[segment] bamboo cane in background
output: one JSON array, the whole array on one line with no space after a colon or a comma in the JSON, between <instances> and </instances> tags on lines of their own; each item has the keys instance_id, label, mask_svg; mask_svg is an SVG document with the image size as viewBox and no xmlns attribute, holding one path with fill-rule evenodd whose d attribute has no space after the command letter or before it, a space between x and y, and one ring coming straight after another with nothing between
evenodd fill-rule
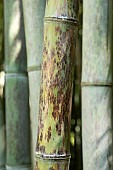
<instances>
[{"instance_id":1,"label":"bamboo cane in background","mask_svg":"<svg viewBox=\"0 0 113 170\"><path fill-rule=\"evenodd\" d=\"M45 6L45 0L23 0L23 8L24 16L25 30L26 36L27 54L27 64L29 79L30 98L30 111L31 129L31 155L33 167L32 167L34 170L35 166L35 162L34 155L36 146L37 134L38 120L39 106L39 102L40 84L40 72L42 60L42 53L43 47L42 49L43 43L43 21Z\"/></svg>"},{"instance_id":2,"label":"bamboo cane in background","mask_svg":"<svg viewBox=\"0 0 113 170\"><path fill-rule=\"evenodd\" d=\"M0 56L1 54L2 47L2 43L3 37L2 39L3 35L3 1L0 1Z\"/></svg>"},{"instance_id":3,"label":"bamboo cane in background","mask_svg":"<svg viewBox=\"0 0 113 170\"><path fill-rule=\"evenodd\" d=\"M21 0L7 0L9 1L4 1L4 12L5 28L5 32L4 36L5 40L5 69L6 75L5 94L5 99L6 121L6 144L7 148L6 157L6 169L17 170L30 170L30 130L29 125L30 127L29 116L29 111L28 90L28 85L27 68L27 62L25 44L24 34L23 19L22 8L22 4Z\"/></svg>"},{"instance_id":4,"label":"bamboo cane in background","mask_svg":"<svg viewBox=\"0 0 113 170\"><path fill-rule=\"evenodd\" d=\"M82 123L83 145L83 170L110 170L113 168L112 161L112 143L113 145L112 136L112 78L112 59L111 52L112 44L111 40L112 30L111 25L112 27L112 14L111 10L112 6L112 0L107 0L109 1L103 0L84 0L83 8L84 10L83 23L83 57L82 80Z\"/></svg>"},{"instance_id":5,"label":"bamboo cane in background","mask_svg":"<svg viewBox=\"0 0 113 170\"><path fill-rule=\"evenodd\" d=\"M40 97L40 109L38 123L38 131L36 151L36 170L69 170L70 150L70 123L71 113L72 91L72 86L74 69L75 47L75 38L76 16L76 10L77 0L70 0L66 1L62 0L58 2L59 1L53 0L49 0L46 4L46 8L44 30L44 44L43 53L42 76Z\"/></svg>"},{"instance_id":6,"label":"bamboo cane in background","mask_svg":"<svg viewBox=\"0 0 113 170\"><path fill-rule=\"evenodd\" d=\"M82 141L81 136L82 138L81 129L81 84L81 77L82 55L82 13L82 0L80 0L78 1L79 5L78 17L77 17L79 21L79 25L76 30L76 46L75 63L75 72L74 76L73 91L72 109L71 127L70 142L71 146L70 148L71 152L71 156L70 169L75 169L76 166L76 170L82 170Z\"/></svg>"},{"instance_id":7,"label":"bamboo cane in background","mask_svg":"<svg viewBox=\"0 0 113 170\"><path fill-rule=\"evenodd\" d=\"M3 41L3 1L0 1L0 170L5 170L6 153L6 147L5 143L6 145L5 136L5 119L4 104L4 92L3 94L4 90L4 77L3 62L3 45L2 47Z\"/></svg>"}]
</instances>

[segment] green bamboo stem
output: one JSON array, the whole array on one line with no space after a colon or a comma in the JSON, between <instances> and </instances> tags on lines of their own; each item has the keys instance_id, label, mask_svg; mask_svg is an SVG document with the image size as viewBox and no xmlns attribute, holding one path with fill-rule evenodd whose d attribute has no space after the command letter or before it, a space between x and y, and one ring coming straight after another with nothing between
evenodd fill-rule
<instances>
[{"instance_id":1,"label":"green bamboo stem","mask_svg":"<svg viewBox=\"0 0 113 170\"><path fill-rule=\"evenodd\" d=\"M0 1L0 170L5 170L6 154L6 147L5 132L5 119L4 104L4 77L3 62L4 58L3 57L3 45L2 47L3 41L3 1Z\"/></svg>"},{"instance_id":2,"label":"green bamboo stem","mask_svg":"<svg viewBox=\"0 0 113 170\"><path fill-rule=\"evenodd\" d=\"M82 119L83 149L83 170L112 170L113 166L112 159L113 161L112 144L113 146L112 135L112 82L112 58L111 54L112 44L111 40L112 30L112 0L107 0L109 1L103 0L84 0L83 7L84 11L83 22L83 61L82 76Z\"/></svg>"},{"instance_id":3,"label":"green bamboo stem","mask_svg":"<svg viewBox=\"0 0 113 170\"><path fill-rule=\"evenodd\" d=\"M28 87L27 66L27 62L25 45L24 30L23 23L22 4L21 0L7 0L9 1L4 1L4 13L5 27L4 32L5 32L4 36L5 40L5 70L6 74L5 81L6 81L5 88L5 100L6 122L6 145L7 149L6 154L6 169L9 170L30 170L30 130L29 126L30 126L29 116Z\"/></svg>"},{"instance_id":4,"label":"green bamboo stem","mask_svg":"<svg viewBox=\"0 0 113 170\"><path fill-rule=\"evenodd\" d=\"M38 121L39 105L40 84L41 65L42 61L42 55L43 47L42 49L43 43L43 22L45 7L45 0L23 0L23 6L25 30L26 35L27 55L27 66L29 78L30 99L30 111L31 131L31 151L32 165L32 169L36 168L35 167L35 162L34 155L36 146L37 134Z\"/></svg>"},{"instance_id":5,"label":"green bamboo stem","mask_svg":"<svg viewBox=\"0 0 113 170\"><path fill-rule=\"evenodd\" d=\"M75 38L76 16L76 0L70 0L66 1L62 0L58 2L59 1L53 0L49 0L46 4L45 20L44 25L44 44L43 53L42 76L41 82L40 101L40 109L38 121L38 131L36 151L36 170L69 170L70 154L70 123L71 113L72 91L72 86L74 69L75 47Z\"/></svg>"},{"instance_id":6,"label":"green bamboo stem","mask_svg":"<svg viewBox=\"0 0 113 170\"><path fill-rule=\"evenodd\" d=\"M0 54L1 56L2 47L3 33L3 1L0 1Z\"/></svg>"}]
</instances>

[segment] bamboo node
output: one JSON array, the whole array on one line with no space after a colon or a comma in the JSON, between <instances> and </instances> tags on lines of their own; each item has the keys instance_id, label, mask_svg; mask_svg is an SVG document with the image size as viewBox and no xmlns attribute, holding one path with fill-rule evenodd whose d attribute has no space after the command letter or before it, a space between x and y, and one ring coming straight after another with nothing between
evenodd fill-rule
<instances>
[{"instance_id":1,"label":"bamboo node","mask_svg":"<svg viewBox=\"0 0 113 170\"><path fill-rule=\"evenodd\" d=\"M6 70L5 74L11 76L20 76L18 75L23 76L27 76L27 72L7 72Z\"/></svg>"},{"instance_id":2,"label":"bamboo node","mask_svg":"<svg viewBox=\"0 0 113 170\"><path fill-rule=\"evenodd\" d=\"M41 65L37 66L28 67L27 70L28 72L35 71L40 71L41 69Z\"/></svg>"},{"instance_id":3,"label":"bamboo node","mask_svg":"<svg viewBox=\"0 0 113 170\"><path fill-rule=\"evenodd\" d=\"M59 23L60 21L60 23L69 24L73 26L78 25L79 25L79 23L76 19L64 17L45 17L44 21L47 22L55 22Z\"/></svg>"},{"instance_id":4,"label":"bamboo node","mask_svg":"<svg viewBox=\"0 0 113 170\"><path fill-rule=\"evenodd\" d=\"M12 170L13 168L17 169L22 168L30 168L31 166L31 164L23 165L13 166L15 165L12 166L7 164L6 167L6 169Z\"/></svg>"},{"instance_id":5,"label":"bamboo node","mask_svg":"<svg viewBox=\"0 0 113 170\"><path fill-rule=\"evenodd\" d=\"M82 87L89 86L107 86L112 87L113 85L113 83L111 82L82 82L81 85Z\"/></svg>"},{"instance_id":6,"label":"bamboo node","mask_svg":"<svg viewBox=\"0 0 113 170\"><path fill-rule=\"evenodd\" d=\"M71 156L70 154L56 155L51 155L41 154L36 152L35 155L36 158L46 160L70 160Z\"/></svg>"}]
</instances>

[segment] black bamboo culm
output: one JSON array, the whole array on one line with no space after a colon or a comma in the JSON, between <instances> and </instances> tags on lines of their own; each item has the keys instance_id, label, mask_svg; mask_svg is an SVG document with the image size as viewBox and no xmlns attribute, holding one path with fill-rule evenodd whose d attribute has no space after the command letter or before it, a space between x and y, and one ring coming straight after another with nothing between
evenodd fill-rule
<instances>
[{"instance_id":1,"label":"black bamboo culm","mask_svg":"<svg viewBox=\"0 0 113 170\"><path fill-rule=\"evenodd\" d=\"M113 132L112 123L112 55L111 57L112 41L112 0L97 0L99 1L91 0L84 0L83 7L83 44L82 77L82 117L83 151L83 170L113 170L113 160L112 156L113 144L112 136Z\"/></svg>"},{"instance_id":2,"label":"black bamboo culm","mask_svg":"<svg viewBox=\"0 0 113 170\"><path fill-rule=\"evenodd\" d=\"M31 132L31 151L32 165L32 169L34 169L35 163L34 155L36 146L37 132L38 122L39 104L40 84L41 62L42 64L42 53L43 47L42 49L43 43L43 21L45 8L45 4L46 0L23 0L23 5L24 19L26 39L27 53L27 67L29 79L30 101L30 112Z\"/></svg>"},{"instance_id":3,"label":"black bamboo culm","mask_svg":"<svg viewBox=\"0 0 113 170\"><path fill-rule=\"evenodd\" d=\"M5 74L6 72L5 81L5 100L6 122L6 145L7 149L6 152L6 169L9 170L30 170L30 162L31 164L30 155L30 131L29 110L28 89L27 65L27 61L25 44L24 31L23 17L22 10L22 4L21 0L5 0L4 3L4 19L5 25L4 24L5 53Z\"/></svg>"},{"instance_id":4,"label":"black bamboo culm","mask_svg":"<svg viewBox=\"0 0 113 170\"><path fill-rule=\"evenodd\" d=\"M46 7L44 23L44 42L43 53L42 76L41 82L40 101L40 106L38 122L38 131L36 151L36 165L35 170L69 170L70 154L70 121L71 115L72 93L72 88L74 68L75 50L75 30L77 23L76 19L76 15L77 1L75 0L60 0L59 2L55 0L50 0L46 2Z\"/></svg>"}]
</instances>

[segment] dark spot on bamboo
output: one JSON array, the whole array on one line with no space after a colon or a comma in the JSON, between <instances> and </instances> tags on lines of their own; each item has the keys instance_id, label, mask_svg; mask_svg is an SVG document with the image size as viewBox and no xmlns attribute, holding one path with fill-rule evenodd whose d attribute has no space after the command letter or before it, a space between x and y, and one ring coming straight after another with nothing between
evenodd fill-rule
<instances>
[{"instance_id":1,"label":"dark spot on bamboo","mask_svg":"<svg viewBox=\"0 0 113 170\"><path fill-rule=\"evenodd\" d=\"M59 117L59 124L63 124L61 123L65 121L64 120L65 113L64 114L63 111Z\"/></svg>"},{"instance_id":2,"label":"dark spot on bamboo","mask_svg":"<svg viewBox=\"0 0 113 170\"><path fill-rule=\"evenodd\" d=\"M54 111L58 111L59 109L59 105L54 105L53 108Z\"/></svg>"},{"instance_id":3,"label":"dark spot on bamboo","mask_svg":"<svg viewBox=\"0 0 113 170\"><path fill-rule=\"evenodd\" d=\"M47 142L48 140L48 143L51 138L51 125L48 129L48 135Z\"/></svg>"},{"instance_id":4,"label":"dark spot on bamboo","mask_svg":"<svg viewBox=\"0 0 113 170\"><path fill-rule=\"evenodd\" d=\"M54 47L51 51L51 57L52 59L55 55L55 51Z\"/></svg>"},{"instance_id":5,"label":"dark spot on bamboo","mask_svg":"<svg viewBox=\"0 0 113 170\"><path fill-rule=\"evenodd\" d=\"M41 141L42 141L43 135L41 131L40 140Z\"/></svg>"},{"instance_id":6,"label":"dark spot on bamboo","mask_svg":"<svg viewBox=\"0 0 113 170\"><path fill-rule=\"evenodd\" d=\"M41 153L45 153L45 146L40 146L39 149Z\"/></svg>"},{"instance_id":7,"label":"dark spot on bamboo","mask_svg":"<svg viewBox=\"0 0 113 170\"><path fill-rule=\"evenodd\" d=\"M47 137L46 133L45 132L45 141Z\"/></svg>"},{"instance_id":8,"label":"dark spot on bamboo","mask_svg":"<svg viewBox=\"0 0 113 170\"><path fill-rule=\"evenodd\" d=\"M55 113L53 110L52 115L54 118L55 120L56 118L56 111Z\"/></svg>"},{"instance_id":9,"label":"dark spot on bamboo","mask_svg":"<svg viewBox=\"0 0 113 170\"><path fill-rule=\"evenodd\" d=\"M52 152L55 154L56 154L56 149Z\"/></svg>"},{"instance_id":10,"label":"dark spot on bamboo","mask_svg":"<svg viewBox=\"0 0 113 170\"><path fill-rule=\"evenodd\" d=\"M60 30L59 33L62 34L62 30Z\"/></svg>"},{"instance_id":11,"label":"dark spot on bamboo","mask_svg":"<svg viewBox=\"0 0 113 170\"><path fill-rule=\"evenodd\" d=\"M45 69L46 71L47 67L47 62L44 62L43 65L43 69Z\"/></svg>"},{"instance_id":12,"label":"dark spot on bamboo","mask_svg":"<svg viewBox=\"0 0 113 170\"><path fill-rule=\"evenodd\" d=\"M36 147L36 151L39 151L39 146L40 146L39 142L37 142Z\"/></svg>"},{"instance_id":13,"label":"dark spot on bamboo","mask_svg":"<svg viewBox=\"0 0 113 170\"><path fill-rule=\"evenodd\" d=\"M56 126L56 130L58 134L59 137L61 134L61 124L57 124Z\"/></svg>"},{"instance_id":14,"label":"dark spot on bamboo","mask_svg":"<svg viewBox=\"0 0 113 170\"><path fill-rule=\"evenodd\" d=\"M58 154L60 155L64 154L64 149L62 147L58 149Z\"/></svg>"},{"instance_id":15,"label":"dark spot on bamboo","mask_svg":"<svg viewBox=\"0 0 113 170\"><path fill-rule=\"evenodd\" d=\"M45 126L41 123L40 126L41 129Z\"/></svg>"},{"instance_id":16,"label":"dark spot on bamboo","mask_svg":"<svg viewBox=\"0 0 113 170\"><path fill-rule=\"evenodd\" d=\"M64 127L64 133L66 134L68 130L68 117L65 117L64 122L65 126Z\"/></svg>"},{"instance_id":17,"label":"dark spot on bamboo","mask_svg":"<svg viewBox=\"0 0 113 170\"><path fill-rule=\"evenodd\" d=\"M50 167L49 170L56 170L52 167Z\"/></svg>"},{"instance_id":18,"label":"dark spot on bamboo","mask_svg":"<svg viewBox=\"0 0 113 170\"><path fill-rule=\"evenodd\" d=\"M60 27L58 26L55 27L55 32L59 32L60 31Z\"/></svg>"}]
</instances>

